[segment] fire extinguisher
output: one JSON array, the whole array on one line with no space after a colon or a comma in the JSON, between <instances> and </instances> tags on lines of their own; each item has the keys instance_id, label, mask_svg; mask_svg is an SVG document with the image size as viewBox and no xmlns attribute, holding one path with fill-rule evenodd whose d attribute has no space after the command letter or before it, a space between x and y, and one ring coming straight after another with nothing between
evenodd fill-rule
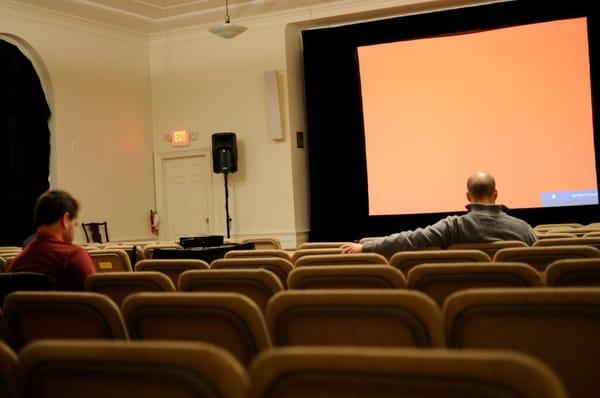
<instances>
[{"instance_id":1,"label":"fire extinguisher","mask_svg":"<svg viewBox=\"0 0 600 398\"><path fill-rule=\"evenodd\" d=\"M151 229L152 233L158 235L159 231L159 218L158 213L152 210L150 210L150 217Z\"/></svg>"}]
</instances>

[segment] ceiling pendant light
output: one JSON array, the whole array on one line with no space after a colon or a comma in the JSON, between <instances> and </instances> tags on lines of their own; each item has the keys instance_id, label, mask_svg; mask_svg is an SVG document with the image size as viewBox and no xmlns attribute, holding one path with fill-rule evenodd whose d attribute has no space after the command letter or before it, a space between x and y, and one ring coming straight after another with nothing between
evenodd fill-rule
<instances>
[{"instance_id":1,"label":"ceiling pendant light","mask_svg":"<svg viewBox=\"0 0 600 398\"><path fill-rule=\"evenodd\" d=\"M225 22L219 25L211 27L208 30L212 33L218 36L228 39L232 38L242 33L248 29L243 26L230 23L230 18L228 10L228 0L225 0L225 6L226 4L225 12Z\"/></svg>"}]
</instances>

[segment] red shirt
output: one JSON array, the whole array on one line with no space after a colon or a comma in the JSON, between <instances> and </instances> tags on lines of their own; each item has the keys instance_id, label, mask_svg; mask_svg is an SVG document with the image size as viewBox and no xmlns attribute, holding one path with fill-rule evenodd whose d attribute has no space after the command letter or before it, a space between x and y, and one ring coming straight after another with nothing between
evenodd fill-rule
<instances>
[{"instance_id":1,"label":"red shirt","mask_svg":"<svg viewBox=\"0 0 600 398\"><path fill-rule=\"evenodd\" d=\"M45 274L51 277L57 281L59 290L85 290L85 280L87 276L96 272L96 267L88 252L79 246L66 242L62 241L51 235L42 233L38 233L35 237L11 263L7 272L36 272Z\"/></svg>"}]
</instances>

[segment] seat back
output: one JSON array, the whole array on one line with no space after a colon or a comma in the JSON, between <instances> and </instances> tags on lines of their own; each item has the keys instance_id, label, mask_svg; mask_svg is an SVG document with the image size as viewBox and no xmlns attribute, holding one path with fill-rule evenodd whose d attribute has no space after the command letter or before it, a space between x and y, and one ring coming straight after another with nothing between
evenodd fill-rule
<instances>
[{"instance_id":1,"label":"seat back","mask_svg":"<svg viewBox=\"0 0 600 398\"><path fill-rule=\"evenodd\" d=\"M597 341L600 334L600 290L592 288L545 288L507 289L476 289L459 292L449 297L444 307L445 326L448 346L457 348L498 349L519 351L535 356L551 367L564 382L571 398L600 396L600 380L597 376L598 363L600 363L600 346Z\"/></svg>"},{"instance_id":2,"label":"seat back","mask_svg":"<svg viewBox=\"0 0 600 398\"><path fill-rule=\"evenodd\" d=\"M182 246L178 244L173 242L174 243L153 243L144 245L142 249L143 251L143 258L146 259L153 259L153 253L155 249L182 249Z\"/></svg>"},{"instance_id":3,"label":"seat back","mask_svg":"<svg viewBox=\"0 0 600 398\"><path fill-rule=\"evenodd\" d=\"M17 389L17 357L10 347L0 340L0 397L7 398L18 398Z\"/></svg>"},{"instance_id":4,"label":"seat back","mask_svg":"<svg viewBox=\"0 0 600 398\"><path fill-rule=\"evenodd\" d=\"M89 251L90 256L96 265L96 271L100 273L105 272L131 272L132 268L129 256L123 249L112 249L108 250L104 249L102 250L97 250Z\"/></svg>"},{"instance_id":5,"label":"seat back","mask_svg":"<svg viewBox=\"0 0 600 398\"><path fill-rule=\"evenodd\" d=\"M457 291L474 288L507 287L537 287L542 286L542 279L539 273L529 265L522 263L454 263L452 264L422 264L410 269L408 276L408 284L409 288L421 291L429 296L441 307L448 296Z\"/></svg>"},{"instance_id":6,"label":"seat back","mask_svg":"<svg viewBox=\"0 0 600 398\"><path fill-rule=\"evenodd\" d=\"M590 237L568 238L564 238L544 239L536 241L533 245L533 247L557 246L572 245L580 245L591 246L600 249L600 236L598 237Z\"/></svg>"},{"instance_id":7,"label":"seat back","mask_svg":"<svg viewBox=\"0 0 600 398\"><path fill-rule=\"evenodd\" d=\"M281 292L273 297L267 306L267 321L274 345L280 346L295 345L376 346L416 346L423 347L444 345L440 311L433 301L420 292L384 289L378 290L360 290L298 290Z\"/></svg>"},{"instance_id":8,"label":"seat back","mask_svg":"<svg viewBox=\"0 0 600 398\"><path fill-rule=\"evenodd\" d=\"M546 232L552 229L561 228L576 228L583 227L583 224L577 223L552 223L548 224L541 224L537 225L533 228L535 232Z\"/></svg>"},{"instance_id":9,"label":"seat back","mask_svg":"<svg viewBox=\"0 0 600 398\"><path fill-rule=\"evenodd\" d=\"M119 245L106 245L103 250L113 250L117 249L120 250L124 250L127 254L130 260L132 267L139 261L144 259L144 255L142 246L136 245L128 245L123 244ZM135 246L135 260L133 250Z\"/></svg>"},{"instance_id":10,"label":"seat back","mask_svg":"<svg viewBox=\"0 0 600 398\"><path fill-rule=\"evenodd\" d=\"M173 293L169 294L151 293L140 293L129 296L123 303L122 310L127 324L131 339L158 340L177 340L200 341L217 345L229 351L243 364L248 364L257 353L270 347L270 340L261 311L255 303L246 297L235 293Z\"/></svg>"},{"instance_id":11,"label":"seat back","mask_svg":"<svg viewBox=\"0 0 600 398\"><path fill-rule=\"evenodd\" d=\"M85 236L88 243L92 242L99 243L104 243L109 241L108 231L107 226L107 222L93 222L89 223L81 223Z\"/></svg>"},{"instance_id":12,"label":"seat back","mask_svg":"<svg viewBox=\"0 0 600 398\"><path fill-rule=\"evenodd\" d=\"M262 250L264 249L269 250L281 250L281 244L279 240L274 238L254 238L252 239L247 239L242 241L242 243L254 243L255 249Z\"/></svg>"},{"instance_id":13,"label":"seat back","mask_svg":"<svg viewBox=\"0 0 600 398\"><path fill-rule=\"evenodd\" d=\"M252 258L256 257L265 258L280 258L290 261L291 257L289 253L283 250L279 249L258 249L256 250L232 250L225 253L224 257L225 259L234 258Z\"/></svg>"},{"instance_id":14,"label":"seat back","mask_svg":"<svg viewBox=\"0 0 600 398\"><path fill-rule=\"evenodd\" d=\"M134 396L149 398L188 398L195 397L218 398L246 398L249 384L248 376L239 363L228 353L216 347L198 343L158 342L52 341L32 343L21 352L19 366L23 381L23 398L74 398L83 396L124 398Z\"/></svg>"},{"instance_id":15,"label":"seat back","mask_svg":"<svg viewBox=\"0 0 600 398\"><path fill-rule=\"evenodd\" d=\"M127 333L118 307L107 297L101 294L85 292L16 292L9 295L5 300L3 310L13 345L17 349L34 340L43 339L127 339Z\"/></svg>"},{"instance_id":16,"label":"seat back","mask_svg":"<svg viewBox=\"0 0 600 398\"><path fill-rule=\"evenodd\" d=\"M49 291L57 289L57 282L49 276L44 274L32 272L19 272L15 273L0 273L0 306L3 305L5 299L10 293L18 291Z\"/></svg>"},{"instance_id":17,"label":"seat back","mask_svg":"<svg viewBox=\"0 0 600 398\"><path fill-rule=\"evenodd\" d=\"M298 250L312 249L333 248L339 248L343 245L348 243L350 242L304 242L297 247Z\"/></svg>"},{"instance_id":18,"label":"seat back","mask_svg":"<svg viewBox=\"0 0 600 398\"><path fill-rule=\"evenodd\" d=\"M336 248L318 248L306 249L296 250L291 256L291 260L293 264L296 264L299 259L305 256L314 255L342 254L342 249L338 247Z\"/></svg>"},{"instance_id":19,"label":"seat back","mask_svg":"<svg viewBox=\"0 0 600 398\"><path fill-rule=\"evenodd\" d=\"M308 266L344 265L365 265L369 264L382 265L389 265L387 259L381 255L374 253L359 253L355 254L333 254L311 255L306 255L298 258L295 264L296 268Z\"/></svg>"},{"instance_id":20,"label":"seat back","mask_svg":"<svg viewBox=\"0 0 600 398\"><path fill-rule=\"evenodd\" d=\"M537 240L552 239L559 238L576 238L578 237L574 234L566 233L551 233L547 232L543 233L537 232L535 234L537 238Z\"/></svg>"},{"instance_id":21,"label":"seat back","mask_svg":"<svg viewBox=\"0 0 600 398\"><path fill-rule=\"evenodd\" d=\"M414 267L420 264L429 263L452 263L475 262L491 262L491 258L486 254L479 250L429 250L427 251L407 251L399 252L393 255L390 260L390 264L401 271L406 275Z\"/></svg>"},{"instance_id":22,"label":"seat back","mask_svg":"<svg viewBox=\"0 0 600 398\"><path fill-rule=\"evenodd\" d=\"M86 291L99 293L105 295L114 301L119 308L123 300L128 296L135 293L144 292L175 292L175 287L170 278L163 273L152 271L141 271L137 272L125 272L99 273L87 276L85 283Z\"/></svg>"},{"instance_id":23,"label":"seat back","mask_svg":"<svg viewBox=\"0 0 600 398\"><path fill-rule=\"evenodd\" d=\"M497 251L503 248L516 247L529 247L525 242L514 240L510 240L508 241L500 241L481 243L458 243L450 245L447 249L450 250L480 250L487 254L492 259Z\"/></svg>"},{"instance_id":24,"label":"seat back","mask_svg":"<svg viewBox=\"0 0 600 398\"><path fill-rule=\"evenodd\" d=\"M288 289L385 289L406 288L406 280L400 271L388 265L363 265L340 266L334 266L304 267L294 269L288 276Z\"/></svg>"},{"instance_id":25,"label":"seat back","mask_svg":"<svg viewBox=\"0 0 600 398\"><path fill-rule=\"evenodd\" d=\"M211 263L211 269L258 269L263 268L273 273L277 276L284 287L286 287L287 279L289 274L294 268L289 259L287 259L276 257L250 257L246 258L242 257L234 257L232 258L217 259Z\"/></svg>"},{"instance_id":26,"label":"seat back","mask_svg":"<svg viewBox=\"0 0 600 398\"><path fill-rule=\"evenodd\" d=\"M545 275L544 273L546 286L569 286L573 287L578 286L600 287L600 258L591 258L589 259L571 259L559 260L552 263L546 268Z\"/></svg>"},{"instance_id":27,"label":"seat back","mask_svg":"<svg viewBox=\"0 0 600 398\"><path fill-rule=\"evenodd\" d=\"M161 272L170 278L174 286L177 286L179 277L184 272L190 270L196 270L209 269L209 264L202 260L192 259L163 259L159 260L149 259L145 259L136 263L135 267L135 271L150 271Z\"/></svg>"},{"instance_id":28,"label":"seat back","mask_svg":"<svg viewBox=\"0 0 600 398\"><path fill-rule=\"evenodd\" d=\"M200 270L186 271L180 276L179 281L178 290L185 292L223 292L238 293L247 297L257 304L262 311L266 310L266 306L269 299L275 294L285 289L277 276L273 273L264 269L212 269L210 270Z\"/></svg>"},{"instance_id":29,"label":"seat back","mask_svg":"<svg viewBox=\"0 0 600 398\"><path fill-rule=\"evenodd\" d=\"M436 349L392 349L360 348L344 349L325 347L287 347L271 350L260 355L249 369L252 382L251 398L290 398L294 397L313 398L383 397L390 398L412 397L445 398L473 397L486 398L566 398L567 394L557 377L545 364L528 356L509 352L483 351L463 351Z\"/></svg>"},{"instance_id":30,"label":"seat back","mask_svg":"<svg viewBox=\"0 0 600 398\"><path fill-rule=\"evenodd\" d=\"M568 233L576 235L577 237L581 237L588 233L593 232L600 232L600 227L587 227L583 227L553 228L549 230L548 231L548 232L553 233Z\"/></svg>"},{"instance_id":31,"label":"seat back","mask_svg":"<svg viewBox=\"0 0 600 398\"><path fill-rule=\"evenodd\" d=\"M494 257L494 262L522 262L531 265L539 271L543 272L549 264L555 261L563 259L586 258L595 258L600 257L600 250L587 246L565 246L534 247L524 248L509 248L498 251Z\"/></svg>"}]
</instances>

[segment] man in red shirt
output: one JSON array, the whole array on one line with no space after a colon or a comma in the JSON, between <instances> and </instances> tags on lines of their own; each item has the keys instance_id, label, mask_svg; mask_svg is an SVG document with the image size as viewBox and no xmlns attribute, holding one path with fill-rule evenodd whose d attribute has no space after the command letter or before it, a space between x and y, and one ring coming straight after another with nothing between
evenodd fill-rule
<instances>
[{"instance_id":1,"label":"man in red shirt","mask_svg":"<svg viewBox=\"0 0 600 398\"><path fill-rule=\"evenodd\" d=\"M36 272L48 275L56 281L59 290L84 290L86 276L96 272L95 265L88 253L80 246L72 244L75 230L79 224L78 212L79 208L78 202L67 192L55 190L46 192L39 197L34 208L34 221L37 228L36 236L10 264L7 272Z\"/></svg>"}]
</instances>

